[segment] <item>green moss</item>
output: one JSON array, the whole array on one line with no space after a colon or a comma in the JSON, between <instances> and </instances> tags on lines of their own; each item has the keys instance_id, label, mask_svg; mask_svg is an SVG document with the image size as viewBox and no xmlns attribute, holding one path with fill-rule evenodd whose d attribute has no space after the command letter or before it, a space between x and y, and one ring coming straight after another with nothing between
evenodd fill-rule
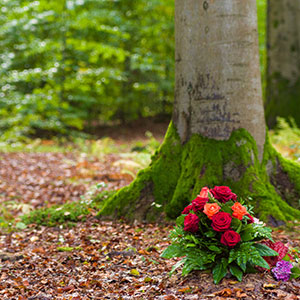
<instances>
[{"instance_id":1,"label":"green moss","mask_svg":"<svg viewBox=\"0 0 300 300\"><path fill-rule=\"evenodd\" d=\"M284 158L279 154L278 153L278 158L281 166L282 166L283 171L287 173L289 178L291 182L294 186L295 191L299 192L298 193L298 199L300 202L300 165L295 162L288 160ZM299 201L298 203L298 207L300 205Z\"/></svg>"},{"instance_id":2,"label":"green moss","mask_svg":"<svg viewBox=\"0 0 300 300\"><path fill-rule=\"evenodd\" d=\"M47 208L43 208L35 210L26 215L22 216L22 220L25 224L29 224L34 223L40 225L51 226L55 226L58 224L65 224L70 225L70 222L76 222L83 219L81 217L89 214L88 206L83 203L71 202L73 203L67 203L61 206L54 206Z\"/></svg>"},{"instance_id":3,"label":"green moss","mask_svg":"<svg viewBox=\"0 0 300 300\"><path fill-rule=\"evenodd\" d=\"M228 185L240 198L252 197L256 204L256 208L261 217L266 220L271 216L275 220L289 220L300 216L299 211L291 207L281 199L274 187L270 182L270 176L266 170L271 166L276 165L278 155L270 145L267 138L264 158L261 164L259 160L255 141L247 131L241 128L233 133L228 141L219 141L210 139L194 134L187 143L181 144L175 128L171 122L164 142L153 158L152 162L148 168L139 173L136 180L130 185L122 189L116 194L105 202L99 216L123 217L127 219L154 220L164 214L171 218L177 217L185 206L197 195L203 186Z\"/></svg>"},{"instance_id":4,"label":"green moss","mask_svg":"<svg viewBox=\"0 0 300 300\"><path fill-rule=\"evenodd\" d=\"M271 144L267 134L265 144L263 160L261 164L260 171L261 185L257 184L256 190L260 192L261 197L255 197L257 209L260 213L262 219L267 220L272 216L273 218L284 221L298 219L300 218L300 212L294 202L297 200L297 193L299 196L300 189L293 185L293 177L300 173L300 167L294 163L283 158L274 148ZM293 166L293 171L295 174L288 173L283 170L282 165L285 168L289 166ZM293 200L290 204L294 206L292 208L289 204L288 193L289 189L293 194Z\"/></svg>"},{"instance_id":5,"label":"green moss","mask_svg":"<svg viewBox=\"0 0 300 300\"><path fill-rule=\"evenodd\" d=\"M75 222L81 221L85 220L86 215L90 214L91 210L98 210L102 207L104 200L113 196L117 192L113 191L102 191L96 195L92 202L90 202L90 199L83 199L79 202L74 202L66 203L62 205L55 205L51 207L37 209L29 213L22 216L22 221L26 224L35 224L49 226L56 226L62 224L69 228L76 226ZM0 219L0 227L1 225L1 217Z\"/></svg>"}]
</instances>

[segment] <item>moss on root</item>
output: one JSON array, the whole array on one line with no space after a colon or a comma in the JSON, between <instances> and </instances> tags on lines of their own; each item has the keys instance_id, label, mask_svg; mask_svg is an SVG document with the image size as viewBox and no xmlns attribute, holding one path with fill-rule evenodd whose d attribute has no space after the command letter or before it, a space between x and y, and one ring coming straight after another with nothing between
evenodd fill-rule
<instances>
[{"instance_id":1,"label":"moss on root","mask_svg":"<svg viewBox=\"0 0 300 300\"><path fill-rule=\"evenodd\" d=\"M285 196L278 187L272 185L277 177L278 163L291 180L293 187L289 204L294 204L293 199L300 193L299 176L300 167L286 161L273 149L267 139L263 161L259 161L255 140L246 130L240 129L232 133L229 141L219 141L203 137L199 135L193 135L187 143L182 144L175 128L171 122L164 141L155 154L149 167L141 171L133 182L105 201L99 215L101 217L123 217L129 220L137 219L143 221L152 221L166 217L174 219L180 214L182 210L199 192L203 186L228 185L240 198L252 197L257 211L262 219L271 221L275 226L278 220L285 221L300 218L300 212L286 203L280 196Z\"/></svg>"}]
</instances>

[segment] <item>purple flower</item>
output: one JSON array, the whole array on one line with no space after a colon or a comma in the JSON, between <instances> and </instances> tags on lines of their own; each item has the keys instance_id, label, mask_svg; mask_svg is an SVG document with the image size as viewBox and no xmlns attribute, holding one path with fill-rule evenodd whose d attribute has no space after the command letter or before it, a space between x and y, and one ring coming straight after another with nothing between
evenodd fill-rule
<instances>
[{"instance_id":1,"label":"purple flower","mask_svg":"<svg viewBox=\"0 0 300 300\"><path fill-rule=\"evenodd\" d=\"M291 270L293 267L291 263L287 261L281 260L276 263L276 267L272 269L272 272L277 281L288 281L290 277L291 273Z\"/></svg>"}]
</instances>

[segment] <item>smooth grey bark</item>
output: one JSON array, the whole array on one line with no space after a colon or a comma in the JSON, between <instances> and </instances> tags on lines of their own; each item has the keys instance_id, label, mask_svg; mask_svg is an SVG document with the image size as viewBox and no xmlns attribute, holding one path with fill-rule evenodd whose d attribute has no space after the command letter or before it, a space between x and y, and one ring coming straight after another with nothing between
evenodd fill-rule
<instances>
[{"instance_id":1,"label":"smooth grey bark","mask_svg":"<svg viewBox=\"0 0 300 300\"><path fill-rule=\"evenodd\" d=\"M244 127L256 140L260 159L262 159L265 136L265 124L260 75L258 41L256 0L225 0L219 1L197 0L175 0L175 33L176 45L175 49L176 73L174 115L173 117L174 123L183 142L187 141L192 133L197 133L207 137L219 140L228 140L232 131Z\"/></svg>"},{"instance_id":2,"label":"smooth grey bark","mask_svg":"<svg viewBox=\"0 0 300 300\"><path fill-rule=\"evenodd\" d=\"M266 108L267 122L270 127L274 126L276 122L276 116L288 117L293 116L300 127L300 116L299 112L300 96L300 0L268 0L267 29L267 101Z\"/></svg>"}]
</instances>

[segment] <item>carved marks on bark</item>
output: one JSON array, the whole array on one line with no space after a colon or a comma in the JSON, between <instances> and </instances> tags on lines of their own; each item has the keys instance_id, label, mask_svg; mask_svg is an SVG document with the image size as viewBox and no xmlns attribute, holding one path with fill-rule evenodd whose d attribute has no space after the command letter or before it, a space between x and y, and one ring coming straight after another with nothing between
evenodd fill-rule
<instances>
[{"instance_id":1,"label":"carved marks on bark","mask_svg":"<svg viewBox=\"0 0 300 300\"><path fill-rule=\"evenodd\" d=\"M214 78L211 74L205 74L197 72L194 80L187 80L182 76L180 77L179 84L188 96L189 107L189 111L191 119L191 125L195 127L194 131L192 127L192 133L195 132L200 133L209 138L222 139L226 139L230 137L232 131L239 128L240 118L239 113L230 111L228 103L229 99L221 92L218 84L218 80Z\"/></svg>"},{"instance_id":2,"label":"carved marks on bark","mask_svg":"<svg viewBox=\"0 0 300 300\"><path fill-rule=\"evenodd\" d=\"M221 101L224 103L215 103L211 101L204 101L199 108L199 112L195 123L199 125L197 126L202 126L202 132L206 137L218 139L228 139L230 136L232 131L238 128L237 124L241 122L236 118L240 115L237 113L232 113L227 109L228 105L226 101Z\"/></svg>"},{"instance_id":3,"label":"carved marks on bark","mask_svg":"<svg viewBox=\"0 0 300 300\"><path fill-rule=\"evenodd\" d=\"M188 82L187 85L182 76L181 80L182 84L187 86L187 90L190 100L196 100L194 101L203 100L221 100L225 98L219 91L219 88L215 79L210 74L206 74L198 73L197 71L197 76L195 82L196 83Z\"/></svg>"}]
</instances>

